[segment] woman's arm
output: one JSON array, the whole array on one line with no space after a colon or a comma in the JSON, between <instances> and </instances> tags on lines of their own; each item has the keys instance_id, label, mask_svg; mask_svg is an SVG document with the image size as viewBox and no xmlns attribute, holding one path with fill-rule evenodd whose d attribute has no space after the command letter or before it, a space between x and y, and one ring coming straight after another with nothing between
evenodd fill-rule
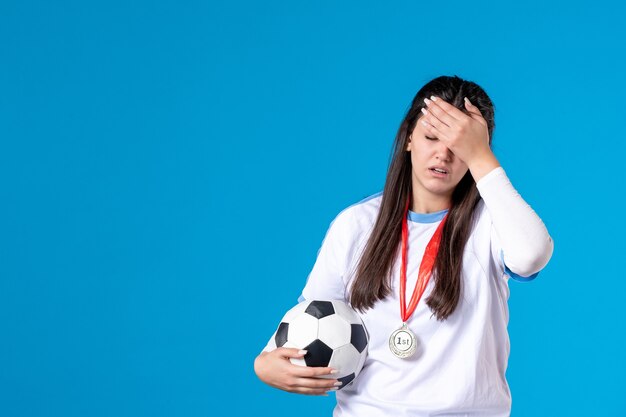
<instances>
[{"instance_id":1,"label":"woman's arm","mask_svg":"<svg viewBox=\"0 0 626 417\"><path fill-rule=\"evenodd\" d=\"M542 221L514 189L490 148L488 126L479 109L466 98L465 102L466 114L440 98L432 96L431 100L425 99L428 109L421 121L427 132L442 140L454 155L466 163L477 185L479 191L492 218L494 227L501 242L505 264L513 272L521 276L529 276L543 268L550 258L553 250L553 243Z\"/></svg>"},{"instance_id":2,"label":"woman's arm","mask_svg":"<svg viewBox=\"0 0 626 417\"><path fill-rule=\"evenodd\" d=\"M512 185L503 168L499 165L480 177L476 183L478 189L492 218L493 225L501 243L505 265L513 272L521 276L526 277L538 272L546 266L553 253L553 241L543 222L535 212L523 199Z\"/></svg>"}]
</instances>

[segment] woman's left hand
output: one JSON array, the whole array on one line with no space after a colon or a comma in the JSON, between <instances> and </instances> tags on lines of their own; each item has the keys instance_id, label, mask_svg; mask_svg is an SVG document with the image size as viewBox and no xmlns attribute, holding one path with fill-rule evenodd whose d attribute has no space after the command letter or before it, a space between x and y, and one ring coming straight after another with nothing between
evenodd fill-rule
<instances>
[{"instance_id":1,"label":"woman's left hand","mask_svg":"<svg viewBox=\"0 0 626 417\"><path fill-rule=\"evenodd\" d=\"M491 157L492 153L489 144L488 124L482 116L478 108L465 99L465 106L469 113L468 115L439 97L431 96L430 100L426 98L427 112L419 119L427 132L441 140L455 155L469 166L481 158Z\"/></svg>"}]
</instances>

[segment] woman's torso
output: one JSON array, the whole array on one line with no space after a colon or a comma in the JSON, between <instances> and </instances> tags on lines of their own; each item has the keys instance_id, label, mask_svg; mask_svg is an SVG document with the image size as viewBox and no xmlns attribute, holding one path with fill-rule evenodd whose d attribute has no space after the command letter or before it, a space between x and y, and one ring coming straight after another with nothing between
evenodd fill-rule
<instances>
[{"instance_id":1,"label":"woman's torso","mask_svg":"<svg viewBox=\"0 0 626 417\"><path fill-rule=\"evenodd\" d=\"M370 335L367 360L358 377L348 386L337 392L337 404L333 416L377 416L381 415L410 416L504 416L510 415L511 397L505 375L509 353L509 340L507 331L509 290L504 268L498 257L500 249L487 211L482 200L478 205L472 232L464 250L461 293L456 310L444 321L437 321L425 302L434 287L434 280L430 280L413 314L406 323L417 337L417 351L411 358L401 359L393 355L389 348L389 335L401 325L399 301L399 261L394 264L391 295L360 315ZM341 248L345 262L341 267L345 272L337 285L316 285L309 280L302 294L305 299L343 298L347 302L356 264L376 219L382 196L378 193L346 209L334 220L336 229L347 236ZM428 214L409 212L409 242L407 272L407 300L411 298L424 249L446 211Z\"/></svg>"}]
</instances>

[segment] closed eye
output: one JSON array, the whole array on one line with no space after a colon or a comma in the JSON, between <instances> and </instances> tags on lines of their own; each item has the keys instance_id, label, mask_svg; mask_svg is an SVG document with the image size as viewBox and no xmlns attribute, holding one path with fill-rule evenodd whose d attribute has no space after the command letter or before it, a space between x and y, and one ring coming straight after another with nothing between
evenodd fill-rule
<instances>
[{"instance_id":1,"label":"closed eye","mask_svg":"<svg viewBox=\"0 0 626 417\"><path fill-rule=\"evenodd\" d=\"M428 140L433 140L431 141L438 140L437 138L432 138L427 136L423 136Z\"/></svg>"}]
</instances>

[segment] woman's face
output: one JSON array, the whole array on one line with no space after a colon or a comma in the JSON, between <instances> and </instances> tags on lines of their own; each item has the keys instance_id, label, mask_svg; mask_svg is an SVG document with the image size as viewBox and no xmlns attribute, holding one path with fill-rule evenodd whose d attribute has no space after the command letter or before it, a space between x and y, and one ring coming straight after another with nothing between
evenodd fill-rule
<instances>
[{"instance_id":1,"label":"woman's face","mask_svg":"<svg viewBox=\"0 0 626 417\"><path fill-rule=\"evenodd\" d=\"M418 121L412 133L406 150L411 152L412 172L412 177L413 188L421 195L438 199L443 197L450 198L456 186L468 171L467 165L453 154L440 140L427 134L423 129L423 125ZM436 172L433 168L439 168L446 172Z\"/></svg>"}]
</instances>

